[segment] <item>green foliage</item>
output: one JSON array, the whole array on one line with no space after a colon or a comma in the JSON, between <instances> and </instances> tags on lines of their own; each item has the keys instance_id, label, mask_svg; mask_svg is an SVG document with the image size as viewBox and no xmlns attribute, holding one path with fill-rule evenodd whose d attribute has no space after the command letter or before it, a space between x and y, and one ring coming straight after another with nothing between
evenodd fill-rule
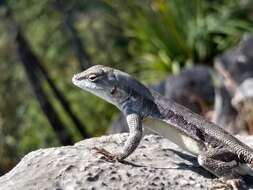
<instances>
[{"instance_id":1,"label":"green foliage","mask_svg":"<svg viewBox=\"0 0 253 190\"><path fill-rule=\"evenodd\" d=\"M178 71L179 67L189 64L201 62L211 64L214 56L220 53L225 49L235 44L245 32L252 32L253 28L252 23L246 15L241 15L248 6L242 4L239 0L227 1L222 1L178 0L150 0L140 1L131 0L127 1L106 1L114 7L124 24L124 34L130 38L129 48L133 57L137 58L139 62L145 63L144 68L154 70L164 70L168 72Z\"/></svg>"},{"instance_id":2,"label":"green foliage","mask_svg":"<svg viewBox=\"0 0 253 190\"><path fill-rule=\"evenodd\" d=\"M22 126L22 118L27 105L23 101L26 93L23 89L25 84L19 79L23 77L23 73L18 72L21 68L15 65L15 59L11 53L12 46L8 44L7 36L2 29L0 25L0 55L1 59L0 70L1 73L0 78L0 93L1 97L0 110L0 159L0 173L5 172L12 168L20 155L16 152L18 152L19 131Z\"/></svg>"}]
</instances>

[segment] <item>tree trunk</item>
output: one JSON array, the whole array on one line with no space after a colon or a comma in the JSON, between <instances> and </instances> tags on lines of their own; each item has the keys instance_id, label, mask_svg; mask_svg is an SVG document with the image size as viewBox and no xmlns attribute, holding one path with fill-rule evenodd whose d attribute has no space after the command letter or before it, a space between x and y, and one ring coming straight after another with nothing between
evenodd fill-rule
<instances>
[{"instance_id":1,"label":"tree trunk","mask_svg":"<svg viewBox=\"0 0 253 190\"><path fill-rule=\"evenodd\" d=\"M19 29L17 29L17 34L15 39L17 47L17 51L22 63L24 67L28 78L31 84L33 90L41 107L42 110L47 117L57 136L60 142L64 145L69 145L74 143L74 141L68 131L64 124L60 119L57 113L54 109L42 87L41 81L40 80L36 74L37 70L35 66L35 65L39 63L39 61L35 55L34 55Z\"/></svg>"},{"instance_id":2,"label":"tree trunk","mask_svg":"<svg viewBox=\"0 0 253 190\"><path fill-rule=\"evenodd\" d=\"M10 8L5 5L5 1L0 1L0 5L5 7L5 18L10 22L11 32L15 32L15 36L14 40L16 44L16 50L20 58L22 65L24 66L25 72L38 101L42 110L46 116L52 127L61 144L65 145L69 145L75 143L72 137L64 124L60 119L52 104L50 102L48 97L43 89L39 75L39 71L36 65L40 64L39 59L35 56L26 40L23 35L19 27L14 20Z\"/></svg>"},{"instance_id":3,"label":"tree trunk","mask_svg":"<svg viewBox=\"0 0 253 190\"><path fill-rule=\"evenodd\" d=\"M73 27L73 22L71 14L71 12L65 10L61 0L55 0L54 2L55 6L58 10L62 16L65 28L66 28L69 34L72 45L73 50L79 62L80 67L83 71L84 70L91 66L90 58L86 50L85 49L83 44L74 26Z\"/></svg>"},{"instance_id":4,"label":"tree trunk","mask_svg":"<svg viewBox=\"0 0 253 190\"><path fill-rule=\"evenodd\" d=\"M63 94L57 87L52 80L48 74L48 73L41 63L39 62L38 61L36 65L43 75L47 81L53 92L57 98L60 102L64 109L68 114L68 115L71 119L75 125L82 136L84 138L90 138L90 134L86 131L86 126L84 126L78 118L73 112L69 104L69 103Z\"/></svg>"}]
</instances>

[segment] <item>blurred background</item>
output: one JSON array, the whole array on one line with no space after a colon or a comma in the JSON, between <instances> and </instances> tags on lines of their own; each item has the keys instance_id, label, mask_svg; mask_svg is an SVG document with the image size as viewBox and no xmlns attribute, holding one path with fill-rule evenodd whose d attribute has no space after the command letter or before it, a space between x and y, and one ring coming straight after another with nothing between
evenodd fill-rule
<instances>
[{"instance_id":1,"label":"blurred background","mask_svg":"<svg viewBox=\"0 0 253 190\"><path fill-rule=\"evenodd\" d=\"M74 1L60 0L24 0L20 1L12 0L0 0L0 151L0 176L10 170L28 152L41 148L72 144L83 139L110 133L126 131L123 117L119 115L118 110L102 100L73 86L71 82L72 75L96 64L102 64L117 68L129 73L144 83L220 125L235 134L242 133L250 135L253 131L253 120L246 113L253 113L251 104L253 92L248 92L253 86L251 79L253 75L253 37L253 4L252 0L150 0L78 0Z\"/></svg>"}]
</instances>

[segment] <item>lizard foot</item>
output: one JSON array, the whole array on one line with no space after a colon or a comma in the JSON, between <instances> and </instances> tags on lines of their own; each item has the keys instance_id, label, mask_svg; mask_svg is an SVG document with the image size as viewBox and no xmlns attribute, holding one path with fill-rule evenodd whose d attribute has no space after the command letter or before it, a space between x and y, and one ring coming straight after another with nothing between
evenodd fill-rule
<instances>
[{"instance_id":1,"label":"lizard foot","mask_svg":"<svg viewBox=\"0 0 253 190\"><path fill-rule=\"evenodd\" d=\"M230 179L232 180L228 180L225 182L233 188L233 190L246 190L248 189L246 184L245 183L242 179Z\"/></svg>"},{"instance_id":2,"label":"lizard foot","mask_svg":"<svg viewBox=\"0 0 253 190\"><path fill-rule=\"evenodd\" d=\"M99 154L101 154L106 158L104 159L111 162L114 161L120 161L119 157L117 156L119 155L113 154L109 152L103 148L94 147L93 149L97 151L96 152Z\"/></svg>"},{"instance_id":3,"label":"lizard foot","mask_svg":"<svg viewBox=\"0 0 253 190\"><path fill-rule=\"evenodd\" d=\"M213 190L247 190L248 188L245 183L242 179L234 179L224 180L223 178L219 178L221 179L218 179L219 183L215 185L210 189Z\"/></svg>"}]
</instances>

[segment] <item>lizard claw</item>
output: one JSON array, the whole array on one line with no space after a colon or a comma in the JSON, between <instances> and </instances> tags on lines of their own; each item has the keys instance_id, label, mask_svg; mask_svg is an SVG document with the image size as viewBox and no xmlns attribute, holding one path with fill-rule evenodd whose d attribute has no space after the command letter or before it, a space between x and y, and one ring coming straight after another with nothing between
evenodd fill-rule
<instances>
[{"instance_id":1,"label":"lizard claw","mask_svg":"<svg viewBox=\"0 0 253 190\"><path fill-rule=\"evenodd\" d=\"M97 151L96 152L99 154L102 154L105 158L107 161L112 161L110 162L115 161L119 161L119 159L118 155L114 154L113 154L109 152L103 148L94 147L93 149Z\"/></svg>"},{"instance_id":2,"label":"lizard claw","mask_svg":"<svg viewBox=\"0 0 253 190\"><path fill-rule=\"evenodd\" d=\"M227 180L226 183L231 186L233 190L246 190L248 189L245 183L242 179L230 179L232 180Z\"/></svg>"},{"instance_id":3,"label":"lizard claw","mask_svg":"<svg viewBox=\"0 0 253 190\"><path fill-rule=\"evenodd\" d=\"M219 182L221 182L217 184L210 189L214 190L246 190L248 189L245 183L242 179L233 179L225 180L221 178L220 180L219 178Z\"/></svg>"}]
</instances>

